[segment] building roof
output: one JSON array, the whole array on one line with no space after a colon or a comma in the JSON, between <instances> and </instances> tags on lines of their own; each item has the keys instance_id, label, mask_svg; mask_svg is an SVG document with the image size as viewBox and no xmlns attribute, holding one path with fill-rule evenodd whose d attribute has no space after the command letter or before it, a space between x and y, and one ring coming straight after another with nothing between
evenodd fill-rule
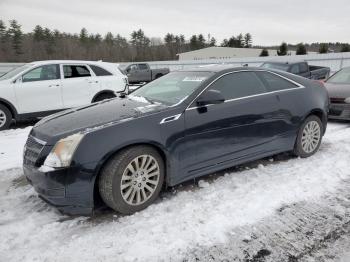
<instances>
[{"instance_id":1,"label":"building roof","mask_svg":"<svg viewBox=\"0 0 350 262\"><path fill-rule=\"evenodd\" d=\"M193 54L206 52L214 50L216 51L241 52L255 52L260 51L264 48L241 48L223 47L206 47L208 48L204 48L196 50L185 52L177 54L177 55L188 54ZM272 51L272 50L268 50L268 51ZM275 50L273 50L273 51L277 51Z\"/></svg>"}]
</instances>

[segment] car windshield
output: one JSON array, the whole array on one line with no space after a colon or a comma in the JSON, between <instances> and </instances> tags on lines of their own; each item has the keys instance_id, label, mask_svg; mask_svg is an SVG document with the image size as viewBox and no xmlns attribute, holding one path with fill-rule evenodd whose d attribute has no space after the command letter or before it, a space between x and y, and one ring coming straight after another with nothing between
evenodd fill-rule
<instances>
[{"instance_id":1,"label":"car windshield","mask_svg":"<svg viewBox=\"0 0 350 262\"><path fill-rule=\"evenodd\" d=\"M339 71L332 76L327 80L327 83L344 84L350 84L350 68L346 68Z\"/></svg>"},{"instance_id":2,"label":"car windshield","mask_svg":"<svg viewBox=\"0 0 350 262\"><path fill-rule=\"evenodd\" d=\"M21 66L13 69L1 76L0 75L0 80L7 80L11 78L24 71L32 66L31 64L27 64L22 66Z\"/></svg>"},{"instance_id":3,"label":"car windshield","mask_svg":"<svg viewBox=\"0 0 350 262\"><path fill-rule=\"evenodd\" d=\"M265 63L261 66L264 68L273 69L284 71L287 71L289 67L289 64L272 63L271 63Z\"/></svg>"},{"instance_id":4,"label":"car windshield","mask_svg":"<svg viewBox=\"0 0 350 262\"><path fill-rule=\"evenodd\" d=\"M142 97L152 102L158 102L163 103L167 105L173 105L178 103L184 100L191 94L200 86L202 82L209 78L213 73L209 72L172 72L148 84L133 92L131 96Z\"/></svg>"}]
</instances>

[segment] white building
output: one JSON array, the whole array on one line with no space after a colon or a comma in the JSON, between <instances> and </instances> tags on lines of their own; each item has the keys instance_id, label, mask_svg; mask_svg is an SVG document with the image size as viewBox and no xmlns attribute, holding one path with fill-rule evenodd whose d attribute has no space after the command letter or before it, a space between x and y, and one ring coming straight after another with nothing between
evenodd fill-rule
<instances>
[{"instance_id":1,"label":"white building","mask_svg":"<svg viewBox=\"0 0 350 262\"><path fill-rule=\"evenodd\" d=\"M226 59L246 57L258 57L263 49L247 48L241 48L219 47L209 47L205 48L188 52L177 54L180 60L193 60L216 59ZM277 50L268 50L270 56L277 56ZM289 51L289 55L295 55L295 51Z\"/></svg>"}]
</instances>

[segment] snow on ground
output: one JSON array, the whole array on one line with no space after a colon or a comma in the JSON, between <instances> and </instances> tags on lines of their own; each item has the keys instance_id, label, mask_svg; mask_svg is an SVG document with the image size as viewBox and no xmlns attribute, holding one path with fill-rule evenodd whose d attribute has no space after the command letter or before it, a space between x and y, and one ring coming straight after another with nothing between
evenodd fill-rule
<instances>
[{"instance_id":1,"label":"snow on ground","mask_svg":"<svg viewBox=\"0 0 350 262\"><path fill-rule=\"evenodd\" d=\"M275 161L271 158L265 161L256 162L239 169L232 169L212 178L203 178L198 187L183 186L162 194L162 199L145 210L130 216L120 216L111 212L92 218L81 217L73 218L62 215L38 198L32 187L28 185L23 177L21 166L22 148L30 128L12 130L0 132L0 261L181 261L187 258L193 250L200 249L204 252L215 246L228 244L232 239L233 232L243 227L254 228L264 221L273 220L279 208L301 202L316 203L324 200L325 196L334 195L350 177L349 163L350 145L350 125L345 123L330 123L320 151L312 157L307 159L287 158ZM248 241L252 236L242 236Z\"/></svg>"}]
</instances>

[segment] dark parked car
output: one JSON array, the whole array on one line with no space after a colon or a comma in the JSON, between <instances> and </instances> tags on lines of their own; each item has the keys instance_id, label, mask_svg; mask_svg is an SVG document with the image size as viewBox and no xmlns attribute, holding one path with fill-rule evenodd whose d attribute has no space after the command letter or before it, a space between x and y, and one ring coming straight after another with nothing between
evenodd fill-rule
<instances>
[{"instance_id":1,"label":"dark parked car","mask_svg":"<svg viewBox=\"0 0 350 262\"><path fill-rule=\"evenodd\" d=\"M269 61L271 62L266 62L261 66L265 68L266 68L279 70L287 72L307 78L316 80L327 79L330 73L330 69L329 67L325 67L310 65L308 65L308 63L304 61Z\"/></svg>"},{"instance_id":2,"label":"dark parked car","mask_svg":"<svg viewBox=\"0 0 350 262\"><path fill-rule=\"evenodd\" d=\"M104 101L76 109L69 110L43 119L32 129L24 150L24 172L29 181L42 198L66 213L73 214L90 214L100 200L113 209L126 215L144 209L156 199L163 186L172 186L182 182L239 164L290 150L300 157L308 157L318 150L327 125L328 99L327 91L320 83L286 73L259 68L244 67L240 68L207 67L190 71L173 72L142 87L129 96Z\"/></svg>"},{"instance_id":3,"label":"dark parked car","mask_svg":"<svg viewBox=\"0 0 350 262\"><path fill-rule=\"evenodd\" d=\"M325 87L327 88L329 95L331 104L330 107L329 118L335 119L346 120L350 120L350 67L344 68L337 72L326 81L325 82Z\"/></svg>"}]
</instances>

